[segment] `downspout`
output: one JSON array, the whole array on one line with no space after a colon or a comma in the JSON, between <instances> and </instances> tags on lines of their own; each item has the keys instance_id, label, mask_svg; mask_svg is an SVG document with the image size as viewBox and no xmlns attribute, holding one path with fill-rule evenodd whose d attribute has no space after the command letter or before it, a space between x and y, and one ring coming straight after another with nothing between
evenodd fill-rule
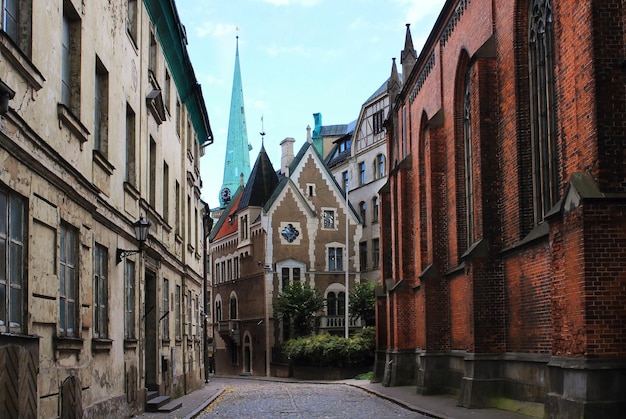
<instances>
[{"instance_id":1,"label":"downspout","mask_svg":"<svg viewBox=\"0 0 626 419\"><path fill-rule=\"evenodd\" d=\"M210 216L210 210L209 206L206 202L204 206L203 229L203 278L203 305L204 311L203 322L204 326L203 331L203 352L205 380L205 384L209 382L209 358L207 341L208 343L208 316L207 303L208 281L208 241L209 235L212 229L213 220Z\"/></svg>"}]
</instances>

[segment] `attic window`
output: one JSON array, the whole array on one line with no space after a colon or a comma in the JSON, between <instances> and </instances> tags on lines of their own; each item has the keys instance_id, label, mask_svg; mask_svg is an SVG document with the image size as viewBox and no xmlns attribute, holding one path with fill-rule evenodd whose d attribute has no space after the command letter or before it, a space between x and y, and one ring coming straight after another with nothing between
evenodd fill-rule
<instances>
[{"instance_id":1,"label":"attic window","mask_svg":"<svg viewBox=\"0 0 626 419\"><path fill-rule=\"evenodd\" d=\"M308 185L307 183L307 189L309 198L310 197L315 196L315 184L313 184L309 183Z\"/></svg>"},{"instance_id":2,"label":"attic window","mask_svg":"<svg viewBox=\"0 0 626 419\"><path fill-rule=\"evenodd\" d=\"M235 218L233 214L232 213L229 217L228 221L231 226L234 222Z\"/></svg>"}]
</instances>

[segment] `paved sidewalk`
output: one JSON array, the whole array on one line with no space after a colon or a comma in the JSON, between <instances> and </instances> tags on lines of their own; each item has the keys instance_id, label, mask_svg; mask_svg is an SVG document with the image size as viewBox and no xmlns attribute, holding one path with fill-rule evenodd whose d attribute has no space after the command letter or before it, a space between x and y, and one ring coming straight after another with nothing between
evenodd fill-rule
<instances>
[{"instance_id":1,"label":"paved sidewalk","mask_svg":"<svg viewBox=\"0 0 626 419\"><path fill-rule=\"evenodd\" d=\"M518 409L518 412L496 409L469 409L456 406L457 400L454 396L442 395L423 396L416 393L414 386L392 387L385 387L378 383L372 383L367 380L358 380L354 379L337 381L303 381L287 378L242 376L211 376L210 382L200 389L176 399L182 402L182 407L168 414L160 413L144 413L138 417L143 418L153 419L162 418L180 418L191 419L197 416L225 390L225 385L221 383L225 380L239 379L246 380L260 380L296 383L300 382L325 384L330 383L347 385L361 389L370 393L398 404L410 410L437 418L444 419L527 419L540 413L540 406L536 404L522 403L516 403L514 408Z\"/></svg>"}]
</instances>

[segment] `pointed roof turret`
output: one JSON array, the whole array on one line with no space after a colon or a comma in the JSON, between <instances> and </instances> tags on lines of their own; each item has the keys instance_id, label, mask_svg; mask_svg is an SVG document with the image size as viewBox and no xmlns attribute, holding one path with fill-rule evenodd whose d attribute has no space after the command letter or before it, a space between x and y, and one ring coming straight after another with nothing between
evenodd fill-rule
<instances>
[{"instance_id":1,"label":"pointed roof turret","mask_svg":"<svg viewBox=\"0 0 626 419\"><path fill-rule=\"evenodd\" d=\"M402 73L406 80L413 68L417 60L417 53L413 45L410 29L410 25L408 22L406 25L406 32L404 49L401 53L401 57Z\"/></svg>"},{"instance_id":2,"label":"pointed roof turret","mask_svg":"<svg viewBox=\"0 0 626 419\"><path fill-rule=\"evenodd\" d=\"M223 207L230 201L230 193L236 191L240 184L240 178L243 173L244 182L247 182L250 175L250 165L249 148L245 115L242 82L239 59L238 36L236 38L236 51L229 120L227 141L223 175L223 183L220 192L220 206Z\"/></svg>"},{"instance_id":3,"label":"pointed roof turret","mask_svg":"<svg viewBox=\"0 0 626 419\"><path fill-rule=\"evenodd\" d=\"M397 69L396 58L392 58L392 66L390 78L387 82L387 90L389 94L390 103L394 103L396 98L401 89L401 81Z\"/></svg>"},{"instance_id":4,"label":"pointed roof turret","mask_svg":"<svg viewBox=\"0 0 626 419\"><path fill-rule=\"evenodd\" d=\"M244 189L242 197L238 205L238 210L246 208L250 206L259 207L263 207L274 191L279 182L278 176L265 150L263 145Z\"/></svg>"}]
</instances>

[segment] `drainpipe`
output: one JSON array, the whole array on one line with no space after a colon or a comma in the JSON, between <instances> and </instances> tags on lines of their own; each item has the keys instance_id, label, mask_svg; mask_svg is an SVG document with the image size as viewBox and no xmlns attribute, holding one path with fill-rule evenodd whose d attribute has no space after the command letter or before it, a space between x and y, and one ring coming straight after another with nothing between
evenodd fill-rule
<instances>
[{"instance_id":1,"label":"drainpipe","mask_svg":"<svg viewBox=\"0 0 626 419\"><path fill-rule=\"evenodd\" d=\"M208 204L204 202L203 231L203 303L204 311L203 322L204 326L203 331L203 355L204 363L205 383L209 383L209 364L208 347L207 343L208 339L208 313L210 312L207 308L208 276L208 240L213 224L213 220L210 216L210 209Z\"/></svg>"}]
</instances>

